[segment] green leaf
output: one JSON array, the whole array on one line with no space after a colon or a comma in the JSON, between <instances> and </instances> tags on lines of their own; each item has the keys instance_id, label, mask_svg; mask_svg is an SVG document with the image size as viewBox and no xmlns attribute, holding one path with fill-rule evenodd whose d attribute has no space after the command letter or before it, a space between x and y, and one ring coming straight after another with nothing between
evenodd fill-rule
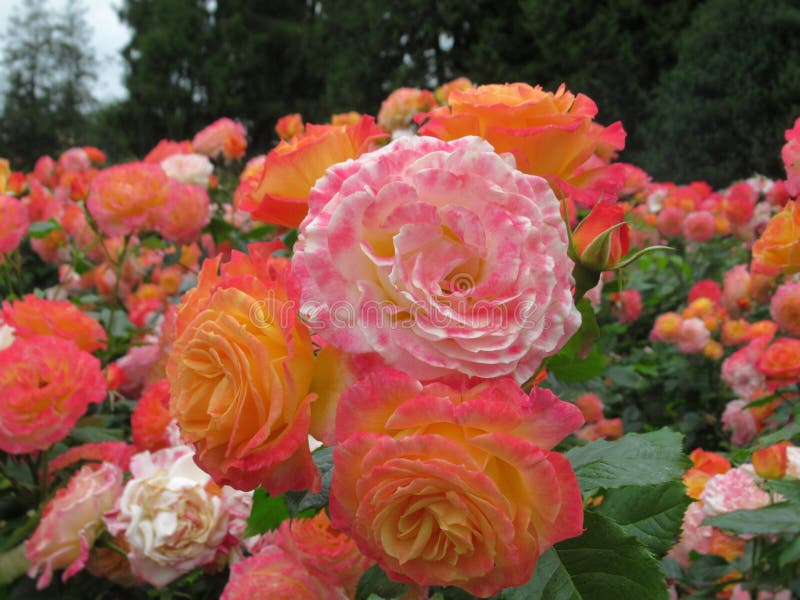
<instances>
[{"instance_id":1,"label":"green leaf","mask_svg":"<svg viewBox=\"0 0 800 600\"><path fill-rule=\"evenodd\" d=\"M378 565L374 565L363 574L358 584L355 596L355 600L370 600L376 597L382 599L393 599L402 596L408 589L407 585L390 580L384 571Z\"/></svg>"},{"instance_id":2,"label":"green leaf","mask_svg":"<svg viewBox=\"0 0 800 600\"><path fill-rule=\"evenodd\" d=\"M548 372L561 381L567 383L578 383L586 381L602 374L608 359L594 346L594 342L600 337L600 331L593 307L588 299L582 298L575 306L581 314L582 320L580 329L572 336L567 344L555 355L548 359L546 365Z\"/></svg>"},{"instance_id":3,"label":"green leaf","mask_svg":"<svg viewBox=\"0 0 800 600\"><path fill-rule=\"evenodd\" d=\"M800 505L785 502L781 502L758 509L733 511L728 513L706 518L703 523L736 534L793 534L800 533Z\"/></svg>"},{"instance_id":4,"label":"green leaf","mask_svg":"<svg viewBox=\"0 0 800 600\"><path fill-rule=\"evenodd\" d=\"M140 241L139 246L153 250L161 250L167 248L169 244L159 237L154 235L150 235Z\"/></svg>"},{"instance_id":5,"label":"green leaf","mask_svg":"<svg viewBox=\"0 0 800 600\"><path fill-rule=\"evenodd\" d=\"M772 433L760 437L757 444L753 449L759 449L767 447L783 441L789 440L799 435L800 435L800 421L796 421Z\"/></svg>"},{"instance_id":6,"label":"green leaf","mask_svg":"<svg viewBox=\"0 0 800 600\"><path fill-rule=\"evenodd\" d=\"M324 447L315 451L312 456L321 475L322 484L321 491L317 493L303 492L287 492L284 496L289 511L292 516L302 516L315 514L322 508L327 506L333 474L333 448Z\"/></svg>"},{"instance_id":7,"label":"green leaf","mask_svg":"<svg viewBox=\"0 0 800 600\"><path fill-rule=\"evenodd\" d=\"M44 238L52 232L61 229L61 225L54 219L50 219L45 221L38 221L33 223L29 226L28 233L30 237L38 239Z\"/></svg>"},{"instance_id":8,"label":"green leaf","mask_svg":"<svg viewBox=\"0 0 800 600\"><path fill-rule=\"evenodd\" d=\"M504 590L499 596L500 600L529 600L534 598L544 600L620 600L626 598L645 598L655 600L668 598L666 582L658 563L643 545L636 539L626 535L622 528L600 514L587 511L584 524L587 529L583 535L561 542L540 557L531 580L523 586Z\"/></svg>"},{"instance_id":9,"label":"green leaf","mask_svg":"<svg viewBox=\"0 0 800 600\"><path fill-rule=\"evenodd\" d=\"M584 446L571 449L566 454L572 465L584 494L597 489L611 489L629 486L641 486L662 484L680 479L690 464L682 451L682 436L678 433L664 428L658 431L642 434L631 433L613 442L602 440L593 441Z\"/></svg>"},{"instance_id":10,"label":"green leaf","mask_svg":"<svg viewBox=\"0 0 800 600\"><path fill-rule=\"evenodd\" d=\"M597 510L620 525L626 534L636 537L656 556L662 556L673 546L680 532L684 513L691 500L685 493L685 487L681 481L674 481L663 484L650 486L633 486L608 490Z\"/></svg>"},{"instance_id":11,"label":"green leaf","mask_svg":"<svg viewBox=\"0 0 800 600\"><path fill-rule=\"evenodd\" d=\"M780 568L782 568L791 563L800 561L800 538L795 538L780 552L778 564Z\"/></svg>"},{"instance_id":12,"label":"green leaf","mask_svg":"<svg viewBox=\"0 0 800 600\"><path fill-rule=\"evenodd\" d=\"M578 358L577 356L569 357L561 355L555 355L548 361L547 366L548 372L561 381L567 383L580 383L594 378L599 376L603 373L608 359L594 347L586 358Z\"/></svg>"},{"instance_id":13,"label":"green leaf","mask_svg":"<svg viewBox=\"0 0 800 600\"><path fill-rule=\"evenodd\" d=\"M251 513L248 519L244 537L248 537L264 533L275 529L285 520L291 517L283 496L271 497L263 488L257 488L254 493Z\"/></svg>"},{"instance_id":14,"label":"green leaf","mask_svg":"<svg viewBox=\"0 0 800 600\"><path fill-rule=\"evenodd\" d=\"M800 504L800 480L792 478L786 478L784 479L768 480L767 485L770 491L777 493L784 497L786 500Z\"/></svg>"}]
</instances>

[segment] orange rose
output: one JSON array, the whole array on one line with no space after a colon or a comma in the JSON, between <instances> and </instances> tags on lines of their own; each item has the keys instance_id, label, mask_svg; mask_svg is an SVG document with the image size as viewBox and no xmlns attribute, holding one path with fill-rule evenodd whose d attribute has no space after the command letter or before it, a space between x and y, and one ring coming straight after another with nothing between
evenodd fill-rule
<instances>
[{"instance_id":1,"label":"orange rose","mask_svg":"<svg viewBox=\"0 0 800 600\"><path fill-rule=\"evenodd\" d=\"M272 249L269 244L254 244L249 247L250 256L237 252L220 268L220 258L206 260L198 278L197 287L186 294L176 318L174 345L167 364L167 373L171 388L170 412L176 418L184 440L196 445L197 463L219 483L242 489L252 489L260 485L274 495L290 490L319 489L320 479L307 443L311 403L315 396L310 391L313 349L309 333L297 317L298 287L288 270L288 261L269 256Z\"/></svg>"},{"instance_id":2,"label":"orange rose","mask_svg":"<svg viewBox=\"0 0 800 600\"><path fill-rule=\"evenodd\" d=\"M779 338L770 345L758 359L756 363L756 368L768 378L768 386L773 388L794 383L800 376L800 340L792 338Z\"/></svg>"},{"instance_id":3,"label":"orange rose","mask_svg":"<svg viewBox=\"0 0 800 600\"><path fill-rule=\"evenodd\" d=\"M583 219L573 233L574 252L573 259L581 265L592 271L602 271L614 268L628 251L630 246L630 232L629 227L624 220L624 208L620 205L596 205L585 219Z\"/></svg>"},{"instance_id":4,"label":"orange rose","mask_svg":"<svg viewBox=\"0 0 800 600\"><path fill-rule=\"evenodd\" d=\"M298 227L308 211L308 199L312 187L330 166L358 156L372 149L386 136L375 124L373 118L365 115L356 125L346 126L318 125L308 124L304 133L293 138L289 141L283 141L266 156L259 185L251 193L244 195L238 208L249 211L255 220L290 227Z\"/></svg>"},{"instance_id":5,"label":"orange rose","mask_svg":"<svg viewBox=\"0 0 800 600\"><path fill-rule=\"evenodd\" d=\"M449 106L438 108L426 115L418 115L417 122L430 118L419 130L420 135L430 135L448 141L470 135L478 135L489 141L497 152L510 152L515 156L518 168L523 172L544 177L583 204L593 206L600 197L614 198L625 182L625 169L620 165L608 166L601 159L598 164L590 160L594 156L609 157L624 147L625 132L619 122L605 128L592 123L598 108L591 99L582 94L574 95L562 84L555 93L545 91L539 86L533 87L523 82L503 85L494 84L452 91L448 98Z\"/></svg>"},{"instance_id":6,"label":"orange rose","mask_svg":"<svg viewBox=\"0 0 800 600\"><path fill-rule=\"evenodd\" d=\"M786 203L782 211L776 214L768 223L760 238L754 244L752 250L754 258L763 265L777 267L785 274L792 274L800 272L800 211L795 200Z\"/></svg>"},{"instance_id":7,"label":"orange rose","mask_svg":"<svg viewBox=\"0 0 800 600\"><path fill-rule=\"evenodd\" d=\"M13 327L17 337L28 337L34 335L50 335L75 342L79 348L88 352L93 352L98 349L106 347L107 334L100 324L93 318L80 311L77 306L68 301L57 301L41 299L30 293L24 299L11 302L5 301L0 312L0 320Z\"/></svg>"},{"instance_id":8,"label":"orange rose","mask_svg":"<svg viewBox=\"0 0 800 600\"><path fill-rule=\"evenodd\" d=\"M282 140L288 140L303 133L304 127L302 116L298 113L294 113L285 115L278 120L275 127L276 132Z\"/></svg>"}]
</instances>

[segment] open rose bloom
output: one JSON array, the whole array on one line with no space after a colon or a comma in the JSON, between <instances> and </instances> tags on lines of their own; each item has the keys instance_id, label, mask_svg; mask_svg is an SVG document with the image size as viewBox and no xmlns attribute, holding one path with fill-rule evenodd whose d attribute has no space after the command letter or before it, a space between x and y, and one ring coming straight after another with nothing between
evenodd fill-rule
<instances>
[{"instance_id":1,"label":"open rose bloom","mask_svg":"<svg viewBox=\"0 0 800 600\"><path fill-rule=\"evenodd\" d=\"M308 217L303 221L291 264L302 285L302 314L323 339L350 353L378 352L387 363L421 379L430 379L456 372L479 377L513 376L522 383L535 373L544 358L556 352L578 328L581 320L572 300L572 262L567 255L567 236L558 201L545 180L516 171L512 158L498 156L487 142L473 136L449 142L424 137L400 139L380 150L332 167L310 192Z\"/></svg>"},{"instance_id":2,"label":"open rose bloom","mask_svg":"<svg viewBox=\"0 0 800 600\"><path fill-rule=\"evenodd\" d=\"M489 596L508 586L520 585L529 580L538 557L554 543L581 534L583 515L582 500L575 475L565 456L548 451L584 422L577 406L559 400L549 391L537 389L528 397L510 378L474 384L463 383L454 388L439 382L426 385L397 371L385 369L359 381L341 397L337 417L335 465L330 505L333 526L350 534L367 556L376 560L392 579L426 585L455 585L480 596Z\"/></svg>"}]
</instances>

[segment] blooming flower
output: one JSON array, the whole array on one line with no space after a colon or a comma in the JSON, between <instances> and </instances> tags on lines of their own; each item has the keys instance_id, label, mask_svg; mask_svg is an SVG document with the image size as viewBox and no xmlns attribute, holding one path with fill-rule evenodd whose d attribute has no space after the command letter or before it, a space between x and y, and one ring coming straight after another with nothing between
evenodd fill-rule
<instances>
[{"instance_id":1,"label":"blooming flower","mask_svg":"<svg viewBox=\"0 0 800 600\"><path fill-rule=\"evenodd\" d=\"M764 265L779 268L785 275L800 272L800 209L797 209L797 202L791 201L786 203L782 211L775 215L768 223L760 237L753 246L752 250L754 258Z\"/></svg>"},{"instance_id":2,"label":"blooming flower","mask_svg":"<svg viewBox=\"0 0 800 600\"><path fill-rule=\"evenodd\" d=\"M17 199L13 197L0 194L0 263L2 260L2 254L10 252L17 248L28 229L29 223L28 215L24 205Z\"/></svg>"},{"instance_id":3,"label":"blooming flower","mask_svg":"<svg viewBox=\"0 0 800 600\"><path fill-rule=\"evenodd\" d=\"M161 161L160 165L169 178L182 183L189 183L198 185L204 187L208 186L210 178L214 169L213 165L207 157L203 155L194 153L188 154L173 154Z\"/></svg>"},{"instance_id":4,"label":"blooming flower","mask_svg":"<svg viewBox=\"0 0 800 600\"><path fill-rule=\"evenodd\" d=\"M66 436L91 403L101 402L106 396L106 382L101 370L99 361L70 341L50 336L33 336L16 339L12 345L0 352L0 450L14 454L27 453L46 449Z\"/></svg>"},{"instance_id":5,"label":"blooming flower","mask_svg":"<svg viewBox=\"0 0 800 600\"><path fill-rule=\"evenodd\" d=\"M721 474L716 475L708 481L700 498L703 502L703 510L708 517L744 509L754 509L764 507L770 503L770 495L759 487L756 481L757 476L752 470L742 467L738 467Z\"/></svg>"},{"instance_id":6,"label":"blooming flower","mask_svg":"<svg viewBox=\"0 0 800 600\"><path fill-rule=\"evenodd\" d=\"M456 585L477 596L489 596L504 587L518 585L528 580L539 555L555 542L582 533L582 502L575 475L564 456L548 451L583 422L579 409L558 399L550 391L535 389L528 398L510 378L450 387L440 382L425 385L399 372L385 368L359 381L342 396L337 413L335 464L329 509L333 526L351 535L365 555L375 559L392 579L426 585Z\"/></svg>"},{"instance_id":7,"label":"blooming flower","mask_svg":"<svg viewBox=\"0 0 800 600\"><path fill-rule=\"evenodd\" d=\"M249 246L250 256L234 251L230 261L220 268L220 258L206 260L199 275L197 287L185 295L176 319L175 342L166 368L171 390L170 411L177 420L183 439L196 446L198 464L219 483L250 490L262 484L273 496L290 489L318 488L321 482L307 445L311 401L315 398L310 390L313 350L309 333L296 316L299 291L284 259L270 258L271 246L258 244Z\"/></svg>"},{"instance_id":8,"label":"blooming flower","mask_svg":"<svg viewBox=\"0 0 800 600\"><path fill-rule=\"evenodd\" d=\"M310 193L310 209L294 249L293 266L302 284L303 313L320 336L347 352L377 352L389 364L426 380L457 371L471 376L494 377L513 373L520 382L530 377L545 357L557 352L577 328L581 319L571 299L572 262L567 255L567 236L558 201L544 180L521 173L482 140L472 137L449 143L424 137L401 139L380 150L331 168Z\"/></svg>"},{"instance_id":9,"label":"blooming flower","mask_svg":"<svg viewBox=\"0 0 800 600\"><path fill-rule=\"evenodd\" d=\"M112 510L105 514L104 520L111 535L123 534L130 547L129 558L133 574L155 586L161 587L197 567L212 562L227 536L229 527L229 515L222 490L210 483L210 477L195 465L191 448L186 445L164 449L154 453L146 452L135 455L131 460L130 470L133 476L126 484L121 496Z\"/></svg>"},{"instance_id":10,"label":"blooming flower","mask_svg":"<svg viewBox=\"0 0 800 600\"><path fill-rule=\"evenodd\" d=\"M25 544L26 557L32 563L28 575L35 577L40 574L36 589L44 589L49 585L54 570L65 569L61 579L65 581L84 568L89 552L102 528L102 514L113 506L122 489L122 470L111 463L102 463L96 467L84 466L71 478L67 486L58 490L54 498L46 505L37 528Z\"/></svg>"},{"instance_id":11,"label":"blooming flower","mask_svg":"<svg viewBox=\"0 0 800 600\"><path fill-rule=\"evenodd\" d=\"M266 548L257 554L232 565L230 578L221 596L221 600L248 600L259 597L264 598L287 599L294 598L306 600L346 600L347 597L342 589L332 588L326 585L309 572L295 556L275 545Z\"/></svg>"},{"instance_id":12,"label":"blooming flower","mask_svg":"<svg viewBox=\"0 0 800 600\"><path fill-rule=\"evenodd\" d=\"M92 182L87 203L87 208L103 233L109 236L120 236L132 233L152 225L155 216L166 200L165 192L168 180L160 166L146 163L128 163L107 168L98 174Z\"/></svg>"},{"instance_id":13,"label":"blooming flower","mask_svg":"<svg viewBox=\"0 0 800 600\"><path fill-rule=\"evenodd\" d=\"M800 337L800 281L795 282L787 282L778 287L770 302L770 314L781 330L791 335Z\"/></svg>"},{"instance_id":14,"label":"blooming flower","mask_svg":"<svg viewBox=\"0 0 800 600\"><path fill-rule=\"evenodd\" d=\"M598 111L596 104L584 94L573 95L562 84L554 94L521 82L502 85L487 85L452 91L448 97L448 106L438 108L427 114L417 116L417 122L429 119L419 130L420 135L427 135L450 141L466 136L478 135L489 141L498 152L510 152L514 154L519 169L526 173L545 177L585 206L593 206L599 199L614 200L625 182L625 169L620 165L608 165L602 160L595 162L591 160L596 153L611 155L624 147L625 132L619 122L605 128L592 122Z\"/></svg>"},{"instance_id":15,"label":"blooming flower","mask_svg":"<svg viewBox=\"0 0 800 600\"><path fill-rule=\"evenodd\" d=\"M13 327L17 337L29 337L35 335L50 335L75 342L78 347L90 353L106 346L107 335L101 324L70 302L41 299L31 293L23 299L4 303L0 309L0 319Z\"/></svg>"},{"instance_id":16,"label":"blooming flower","mask_svg":"<svg viewBox=\"0 0 800 600\"><path fill-rule=\"evenodd\" d=\"M340 126L308 124L304 133L287 141L283 141L268 154L264 161L259 183L251 192L243 195L238 208L251 212L255 220L296 228L307 214L310 191L320 177L333 165L361 155L374 149L377 143L385 138L385 134L376 126L372 117L364 116L356 125Z\"/></svg>"},{"instance_id":17,"label":"blooming flower","mask_svg":"<svg viewBox=\"0 0 800 600\"><path fill-rule=\"evenodd\" d=\"M206 127L195 135L192 141L192 146L195 152L205 155L211 158L217 158L222 155L227 159L241 158L245 153L247 146L247 134L243 125L228 118L221 118Z\"/></svg>"},{"instance_id":18,"label":"blooming flower","mask_svg":"<svg viewBox=\"0 0 800 600\"><path fill-rule=\"evenodd\" d=\"M434 94L428 90L404 87L395 90L382 102L377 120L378 124L389 132L406 128L412 123L415 114L431 110L437 105Z\"/></svg>"}]
</instances>

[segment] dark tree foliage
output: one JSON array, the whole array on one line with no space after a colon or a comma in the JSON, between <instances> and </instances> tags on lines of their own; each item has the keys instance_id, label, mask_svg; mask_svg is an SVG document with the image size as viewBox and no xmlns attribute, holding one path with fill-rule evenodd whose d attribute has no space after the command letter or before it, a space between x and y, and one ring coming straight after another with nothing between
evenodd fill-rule
<instances>
[{"instance_id":1,"label":"dark tree foliage","mask_svg":"<svg viewBox=\"0 0 800 600\"><path fill-rule=\"evenodd\" d=\"M79 2L69 2L62 13L53 13L44 0L31 0L22 6L22 11L10 18L2 51L2 66L4 73L4 90L0 120L0 155L9 158L14 168L31 168L36 158L43 154L60 152L75 144L85 143L84 135L88 120L87 116L96 103L90 91L97 67L88 41L91 37L85 14L85 7Z\"/></svg>"},{"instance_id":2,"label":"dark tree foliage","mask_svg":"<svg viewBox=\"0 0 800 600\"><path fill-rule=\"evenodd\" d=\"M800 114L800 6L793 0L708 0L694 12L690 25L677 37L678 62L662 79L655 91L650 116L645 123L645 137L649 145L641 156L641 161L656 177L687 181L701 178L719 186L757 171L772 176L783 176L780 154L784 132Z\"/></svg>"}]
</instances>

